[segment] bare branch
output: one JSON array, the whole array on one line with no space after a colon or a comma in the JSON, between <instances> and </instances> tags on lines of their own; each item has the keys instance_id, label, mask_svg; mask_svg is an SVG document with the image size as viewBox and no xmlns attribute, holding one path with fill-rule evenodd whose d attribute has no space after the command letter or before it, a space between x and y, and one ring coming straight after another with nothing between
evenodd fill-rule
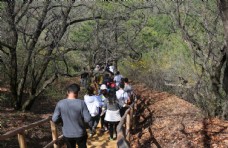
<instances>
[{"instance_id":1,"label":"bare branch","mask_svg":"<svg viewBox=\"0 0 228 148\"><path fill-rule=\"evenodd\" d=\"M97 17L92 17L86 18L78 19L68 22L66 26L67 26L67 27L76 23L87 21L92 20L100 19L103 17L99 16L95 16Z\"/></svg>"},{"instance_id":2,"label":"bare branch","mask_svg":"<svg viewBox=\"0 0 228 148\"><path fill-rule=\"evenodd\" d=\"M13 49L14 48L9 45L1 41L0 40L0 45L5 47L9 49Z\"/></svg>"}]
</instances>

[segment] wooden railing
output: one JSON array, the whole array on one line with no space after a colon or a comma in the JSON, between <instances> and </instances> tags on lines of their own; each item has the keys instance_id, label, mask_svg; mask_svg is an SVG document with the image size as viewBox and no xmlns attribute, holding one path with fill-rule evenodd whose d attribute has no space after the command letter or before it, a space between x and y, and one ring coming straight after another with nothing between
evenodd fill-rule
<instances>
[{"instance_id":1,"label":"wooden railing","mask_svg":"<svg viewBox=\"0 0 228 148\"><path fill-rule=\"evenodd\" d=\"M121 120L118 125L117 128L117 147L120 148L130 148L130 142L129 144L130 136L130 130L134 128L135 125L133 124L135 123L134 118L134 114L137 97L136 94L133 93L133 102L126 111L124 115L121 119Z\"/></svg>"},{"instance_id":2,"label":"wooden railing","mask_svg":"<svg viewBox=\"0 0 228 148\"><path fill-rule=\"evenodd\" d=\"M50 122L50 124L52 135L52 141L43 148L49 148L54 146L54 148L59 148L58 141L60 141L63 137L63 135L62 135L58 137L58 131L56 125L51 121L51 117L48 117L48 118L32 123L33 124L23 126L14 130L8 132L2 135L0 135L0 141L7 140L5 139L11 138L17 135L18 139L19 147L22 148L27 148L25 131L29 130L35 127L43 125L45 123ZM135 103L137 99L136 95L134 93L133 98L133 102L126 111L120 122L117 127L117 147L120 148L129 148L130 146L129 142L130 138L130 131L133 127L134 129L134 115Z\"/></svg>"},{"instance_id":3,"label":"wooden railing","mask_svg":"<svg viewBox=\"0 0 228 148\"><path fill-rule=\"evenodd\" d=\"M23 126L14 130L8 132L2 135L0 135L0 141L5 140L9 138L13 137L17 135L18 136L18 140L19 146L21 148L27 148L25 132L26 131L38 126L43 125L45 123L50 122L51 130L52 134L52 138L53 140L43 148L49 148L53 146L55 147L53 148L58 148L58 145L56 144L59 140L63 138L63 136L58 137L58 133L56 125L51 121L51 117L48 117L48 118L35 122L29 125Z\"/></svg>"}]
</instances>

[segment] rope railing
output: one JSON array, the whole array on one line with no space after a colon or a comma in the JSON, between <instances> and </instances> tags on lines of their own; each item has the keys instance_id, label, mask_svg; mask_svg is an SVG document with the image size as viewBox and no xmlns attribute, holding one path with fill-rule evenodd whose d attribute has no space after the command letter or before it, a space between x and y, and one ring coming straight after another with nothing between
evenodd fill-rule
<instances>
[{"instance_id":1,"label":"rope railing","mask_svg":"<svg viewBox=\"0 0 228 148\"><path fill-rule=\"evenodd\" d=\"M124 115L121 119L121 120L118 125L117 128L117 147L120 148L130 148L130 142L129 144L130 136L130 131L133 127L134 129L134 111L137 98L136 94L134 92L133 95L133 102L126 111Z\"/></svg>"}]
</instances>

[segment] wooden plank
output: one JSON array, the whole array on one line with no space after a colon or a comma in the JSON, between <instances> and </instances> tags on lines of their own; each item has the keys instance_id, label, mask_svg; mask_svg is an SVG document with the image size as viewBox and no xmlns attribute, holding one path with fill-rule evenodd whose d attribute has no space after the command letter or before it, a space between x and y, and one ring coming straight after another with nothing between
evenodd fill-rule
<instances>
[{"instance_id":1,"label":"wooden plank","mask_svg":"<svg viewBox=\"0 0 228 148\"><path fill-rule=\"evenodd\" d=\"M20 148L27 148L25 137L25 136L24 132L20 133L18 135L18 140Z\"/></svg>"},{"instance_id":2,"label":"wooden plank","mask_svg":"<svg viewBox=\"0 0 228 148\"><path fill-rule=\"evenodd\" d=\"M52 136L52 141L54 141L58 140L58 133L55 123L52 121L50 121L51 128ZM58 144L54 143L53 147L54 145L54 148L59 148Z\"/></svg>"}]
</instances>

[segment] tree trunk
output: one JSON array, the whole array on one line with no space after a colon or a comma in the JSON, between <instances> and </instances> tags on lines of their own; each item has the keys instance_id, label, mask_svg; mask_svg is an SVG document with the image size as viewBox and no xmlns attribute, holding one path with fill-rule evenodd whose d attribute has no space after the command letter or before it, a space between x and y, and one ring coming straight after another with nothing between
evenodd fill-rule
<instances>
[{"instance_id":1,"label":"tree trunk","mask_svg":"<svg viewBox=\"0 0 228 148\"><path fill-rule=\"evenodd\" d=\"M228 55L227 53L226 67L225 68L223 82L223 88L227 95L228 95Z\"/></svg>"},{"instance_id":2,"label":"tree trunk","mask_svg":"<svg viewBox=\"0 0 228 148\"><path fill-rule=\"evenodd\" d=\"M220 12L220 13L222 20L224 28L224 32L226 44L225 52L226 54L226 65L224 73L223 83L223 87L227 95L228 95L228 47L227 49L228 45L227 47L228 43L228 0L218 0L218 4Z\"/></svg>"},{"instance_id":3,"label":"tree trunk","mask_svg":"<svg viewBox=\"0 0 228 148\"><path fill-rule=\"evenodd\" d=\"M12 96L14 100L15 104L15 108L16 110L20 109L21 105L21 103L19 99L18 100L17 89L17 59L16 50L11 52L10 68L10 89L12 93Z\"/></svg>"},{"instance_id":4,"label":"tree trunk","mask_svg":"<svg viewBox=\"0 0 228 148\"><path fill-rule=\"evenodd\" d=\"M15 24L15 17L14 13L15 5L15 1L7 1L7 10L6 8L8 15L9 13L8 21L7 19L10 28L11 30L9 33L11 37L11 41L10 41L12 46L8 49L10 49L10 67L9 71L10 83L10 87L12 94L13 100L14 98L15 108L16 110L20 109L21 105L20 107L21 103L19 99L18 101L18 97L17 88L18 88L17 84L18 76L17 78L18 73L17 56L17 47L18 37L17 30Z\"/></svg>"},{"instance_id":5,"label":"tree trunk","mask_svg":"<svg viewBox=\"0 0 228 148\"><path fill-rule=\"evenodd\" d=\"M31 97L24 103L22 107L22 111L29 111L33 105L36 99L36 98L37 97L33 96Z\"/></svg>"}]
</instances>

